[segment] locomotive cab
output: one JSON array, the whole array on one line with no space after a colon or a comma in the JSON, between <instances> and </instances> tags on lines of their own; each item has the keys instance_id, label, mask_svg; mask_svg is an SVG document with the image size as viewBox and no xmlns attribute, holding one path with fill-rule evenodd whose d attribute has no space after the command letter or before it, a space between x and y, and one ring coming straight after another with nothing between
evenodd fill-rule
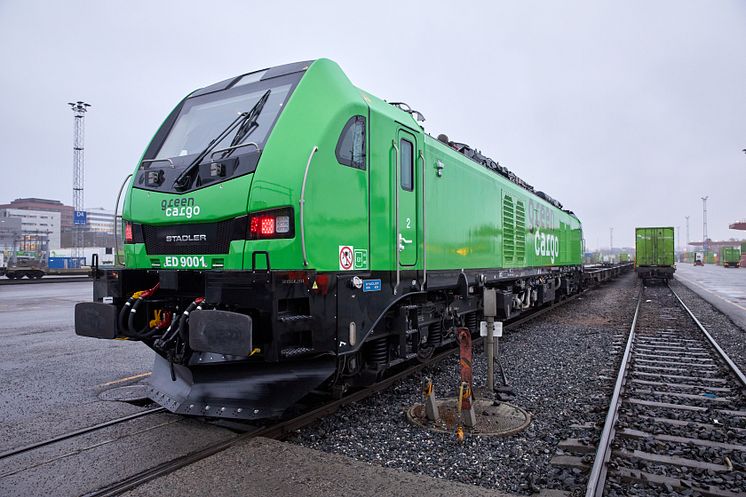
<instances>
[{"instance_id":1,"label":"locomotive cab","mask_svg":"<svg viewBox=\"0 0 746 497\"><path fill-rule=\"evenodd\" d=\"M152 140L134 174L123 208L125 269L97 272L94 302L76 306L76 332L81 335L144 341L158 353L151 383L151 396L177 413L204 414L210 404L219 405L220 415L230 417L264 417L278 414L332 375L336 367L337 334L335 289L337 268L352 271L368 270L368 107L362 95L331 60L286 65L240 76L191 93L172 111ZM281 401L268 386L280 381L292 386Z\"/></svg>"}]
</instances>

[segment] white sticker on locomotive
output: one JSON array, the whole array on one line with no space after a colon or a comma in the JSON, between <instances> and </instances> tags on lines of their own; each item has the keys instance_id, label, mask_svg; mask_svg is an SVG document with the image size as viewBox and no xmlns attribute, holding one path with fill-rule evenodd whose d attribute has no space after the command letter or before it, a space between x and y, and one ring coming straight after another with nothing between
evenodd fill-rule
<instances>
[{"instance_id":1,"label":"white sticker on locomotive","mask_svg":"<svg viewBox=\"0 0 746 497\"><path fill-rule=\"evenodd\" d=\"M353 269L354 262L355 258L354 253L354 247L345 245L341 245L339 248L339 268L341 271L345 271Z\"/></svg>"},{"instance_id":2,"label":"white sticker on locomotive","mask_svg":"<svg viewBox=\"0 0 746 497\"><path fill-rule=\"evenodd\" d=\"M555 260L559 256L560 244L559 238L554 235L541 232L537 229L534 239L535 252L536 256L549 256L552 264L554 264Z\"/></svg>"}]
</instances>

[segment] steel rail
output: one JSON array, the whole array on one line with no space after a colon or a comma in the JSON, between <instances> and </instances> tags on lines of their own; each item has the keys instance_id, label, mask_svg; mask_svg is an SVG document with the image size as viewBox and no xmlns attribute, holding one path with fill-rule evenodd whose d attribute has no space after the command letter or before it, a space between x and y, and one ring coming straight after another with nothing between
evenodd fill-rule
<instances>
[{"instance_id":1,"label":"steel rail","mask_svg":"<svg viewBox=\"0 0 746 497\"><path fill-rule=\"evenodd\" d=\"M679 303L698 327L719 355L738 379L742 386L746 387L746 376L719 345L707 330L674 290L671 287L667 285L669 289L677 299Z\"/></svg>"},{"instance_id":2,"label":"steel rail","mask_svg":"<svg viewBox=\"0 0 746 497\"><path fill-rule=\"evenodd\" d=\"M4 452L0 454L0 460L32 450L41 447L49 445L110 426L148 415L166 411L164 407L161 407L143 411L95 425L90 427L84 428L71 432L43 441L31 444Z\"/></svg>"},{"instance_id":3,"label":"steel rail","mask_svg":"<svg viewBox=\"0 0 746 497\"><path fill-rule=\"evenodd\" d=\"M610 447L613 440L613 432L618 416L619 408L621 404L620 397L630 359L632 345L634 340L634 333L644 290L644 286L642 286L639 296L635 314L612 397L601 436L586 490L586 497L601 497L604 490L608 463L611 453ZM690 309L683 301L673 288L666 284L667 288L672 292L679 304L695 324L741 384L746 387L746 376L719 345Z\"/></svg>"},{"instance_id":4,"label":"steel rail","mask_svg":"<svg viewBox=\"0 0 746 497\"><path fill-rule=\"evenodd\" d=\"M585 493L586 497L601 497L604 489L607 470L606 464L611 456L611 443L613 439L614 426L618 418L618 413L621 402L621 392L624 385L628 366L635 335L635 330L638 318L644 290L644 286L641 282L638 299L625 350L621 363L603 429L596 453Z\"/></svg>"},{"instance_id":5,"label":"steel rail","mask_svg":"<svg viewBox=\"0 0 746 497\"><path fill-rule=\"evenodd\" d=\"M173 472L237 445L257 437L277 438L281 439L296 430L306 426L323 417L333 413L346 404L360 401L375 393L384 390L399 381L428 367L432 366L458 352L458 347L452 347L437 353L428 361L403 370L375 384L316 408L297 417L241 434L231 439L217 443L146 470L140 473L84 495L84 497L114 497L155 479ZM540 309L505 325L505 329L512 329L574 300L585 292L581 292L562 301ZM479 345L484 339L480 337L472 342Z\"/></svg>"}]
</instances>

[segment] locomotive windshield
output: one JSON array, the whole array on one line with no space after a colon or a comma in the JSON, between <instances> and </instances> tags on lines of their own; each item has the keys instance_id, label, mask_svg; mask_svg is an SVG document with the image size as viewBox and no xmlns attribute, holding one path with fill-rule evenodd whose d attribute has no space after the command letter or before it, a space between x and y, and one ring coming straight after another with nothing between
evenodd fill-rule
<instances>
[{"instance_id":1,"label":"locomotive windshield","mask_svg":"<svg viewBox=\"0 0 746 497\"><path fill-rule=\"evenodd\" d=\"M266 71L239 77L229 85L218 83L221 88L214 91L209 87L184 100L166 121L147 150L136 177L135 187L151 190L179 192L196 189L250 173L256 169L261 152L278 117L286 105L290 95L304 73L298 72L261 80Z\"/></svg>"},{"instance_id":2,"label":"locomotive windshield","mask_svg":"<svg viewBox=\"0 0 746 497\"><path fill-rule=\"evenodd\" d=\"M174 125L157 154L157 159L164 159L197 154L206 148L215 137L240 114L251 110L268 90L264 88L252 90L251 85L236 88L239 94L229 90L187 99ZM271 87L269 95L257 119L250 140L258 144L260 148L266 140L270 129L286 101L292 85L288 83L275 87ZM240 127L237 127L212 148L217 150L229 147Z\"/></svg>"}]
</instances>

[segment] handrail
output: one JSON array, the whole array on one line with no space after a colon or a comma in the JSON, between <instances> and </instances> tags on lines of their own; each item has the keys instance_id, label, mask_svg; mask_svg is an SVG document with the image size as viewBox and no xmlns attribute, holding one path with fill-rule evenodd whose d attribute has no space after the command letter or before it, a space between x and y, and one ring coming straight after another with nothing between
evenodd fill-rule
<instances>
[{"instance_id":1,"label":"handrail","mask_svg":"<svg viewBox=\"0 0 746 497\"><path fill-rule=\"evenodd\" d=\"M118 248L119 242L117 234L117 224L118 226L117 214L119 206L120 200L121 195L124 188L127 183L133 175L131 172L127 176L120 187L117 197L115 206L114 217L114 235L115 247L114 258L115 266L119 264L119 259Z\"/></svg>"},{"instance_id":2,"label":"handrail","mask_svg":"<svg viewBox=\"0 0 746 497\"><path fill-rule=\"evenodd\" d=\"M233 150L247 146L254 146L258 152L259 146L254 142L246 142L248 143L240 144L236 145L217 150L211 152L210 157L211 161L215 154L219 153Z\"/></svg>"},{"instance_id":3,"label":"handrail","mask_svg":"<svg viewBox=\"0 0 746 497\"><path fill-rule=\"evenodd\" d=\"M400 159L399 146L398 148L395 138L392 142L392 145L395 151L395 174L396 178L395 187L395 235L394 237L396 258L395 256L396 272L396 284L393 290L393 295L396 295L400 282L400 242L399 238L400 234L399 227L399 209L400 165L399 163Z\"/></svg>"},{"instance_id":4,"label":"handrail","mask_svg":"<svg viewBox=\"0 0 746 497\"><path fill-rule=\"evenodd\" d=\"M171 168L174 168L175 166L171 158L163 158L161 159L155 159L141 160L140 165L141 169L144 164L149 163L147 164L158 162L169 162Z\"/></svg>"},{"instance_id":5,"label":"handrail","mask_svg":"<svg viewBox=\"0 0 746 497\"><path fill-rule=\"evenodd\" d=\"M422 171L421 175L422 179L422 237L423 259L423 281L420 287L424 292L427 280L427 267L426 244L426 211L425 166L425 161L424 154L421 150L419 154L422 164Z\"/></svg>"},{"instance_id":6,"label":"handrail","mask_svg":"<svg viewBox=\"0 0 746 497\"><path fill-rule=\"evenodd\" d=\"M306 165L303 179L301 193L301 197L299 202L300 206L300 220L301 238L303 261L304 266L308 266L307 249L306 251L305 236L304 211L306 185L308 173L312 159L318 150L318 146L314 146L308 158L307 165Z\"/></svg>"}]
</instances>

